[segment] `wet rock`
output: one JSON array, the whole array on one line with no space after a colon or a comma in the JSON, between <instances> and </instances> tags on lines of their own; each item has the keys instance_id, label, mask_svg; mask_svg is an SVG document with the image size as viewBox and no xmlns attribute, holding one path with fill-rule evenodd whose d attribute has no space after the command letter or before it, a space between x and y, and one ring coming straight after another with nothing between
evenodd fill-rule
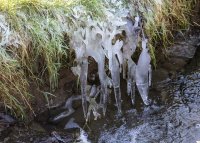
<instances>
[{"instance_id":1,"label":"wet rock","mask_svg":"<svg viewBox=\"0 0 200 143\"><path fill-rule=\"evenodd\" d=\"M158 68L160 69L156 69L153 73L153 76L152 81L153 85L157 83L158 82L162 81L168 78L169 78L169 74L167 70L163 68Z\"/></svg>"},{"instance_id":2,"label":"wet rock","mask_svg":"<svg viewBox=\"0 0 200 143\"><path fill-rule=\"evenodd\" d=\"M45 111L40 113L40 114L35 117L35 121L40 122L40 123L47 122L50 117L50 113L49 110L45 110Z\"/></svg>"},{"instance_id":3,"label":"wet rock","mask_svg":"<svg viewBox=\"0 0 200 143\"><path fill-rule=\"evenodd\" d=\"M72 104L72 108L77 109L81 107L82 105L82 101L80 100L74 100Z\"/></svg>"},{"instance_id":4,"label":"wet rock","mask_svg":"<svg viewBox=\"0 0 200 143\"><path fill-rule=\"evenodd\" d=\"M14 124L15 122L16 124L16 120L12 117L9 115L2 113L0 113L0 141L4 140L9 134L10 134L11 130L10 126Z\"/></svg>"},{"instance_id":5,"label":"wet rock","mask_svg":"<svg viewBox=\"0 0 200 143\"><path fill-rule=\"evenodd\" d=\"M193 58L197 48L197 44L199 43L199 37L190 37L190 39L186 39L185 41L179 42L175 44L171 47L169 48L167 52L168 54L169 55L175 57L183 58L187 58L189 59Z\"/></svg>"},{"instance_id":6,"label":"wet rock","mask_svg":"<svg viewBox=\"0 0 200 143\"><path fill-rule=\"evenodd\" d=\"M0 122L11 124L14 124L16 121L14 118L9 115L2 113L0 113Z\"/></svg>"},{"instance_id":7,"label":"wet rock","mask_svg":"<svg viewBox=\"0 0 200 143\"><path fill-rule=\"evenodd\" d=\"M11 132L12 131L9 125L10 124L1 124L0 122L0 141L4 141L5 138L8 137L8 136Z\"/></svg>"},{"instance_id":8,"label":"wet rock","mask_svg":"<svg viewBox=\"0 0 200 143\"><path fill-rule=\"evenodd\" d=\"M75 141L75 138L74 140L72 134L62 134L64 133L60 134L59 132L54 131L52 132L51 132L50 136L41 138L39 139L40 138L35 139L33 143L70 143Z\"/></svg>"},{"instance_id":9,"label":"wet rock","mask_svg":"<svg viewBox=\"0 0 200 143\"><path fill-rule=\"evenodd\" d=\"M10 138L8 137L6 137L3 142L4 143L9 143Z\"/></svg>"},{"instance_id":10,"label":"wet rock","mask_svg":"<svg viewBox=\"0 0 200 143\"><path fill-rule=\"evenodd\" d=\"M173 57L172 58L168 58L170 59L161 66L169 72L178 72L183 71L184 66L188 63L188 59L181 58L177 58Z\"/></svg>"},{"instance_id":11,"label":"wet rock","mask_svg":"<svg viewBox=\"0 0 200 143\"><path fill-rule=\"evenodd\" d=\"M46 131L39 123L35 122L33 122L30 127L32 130L39 132L46 132Z\"/></svg>"}]
</instances>

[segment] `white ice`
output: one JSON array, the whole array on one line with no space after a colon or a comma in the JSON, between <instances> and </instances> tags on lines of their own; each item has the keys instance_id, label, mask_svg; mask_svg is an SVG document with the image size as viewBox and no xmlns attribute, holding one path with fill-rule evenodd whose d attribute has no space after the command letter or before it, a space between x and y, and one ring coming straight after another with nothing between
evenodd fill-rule
<instances>
[{"instance_id":1,"label":"white ice","mask_svg":"<svg viewBox=\"0 0 200 143\"><path fill-rule=\"evenodd\" d=\"M149 52L148 53L147 42L148 40L145 38L143 38L142 41L142 51L137 64L136 69L136 84L140 94L142 98L144 103L147 105L149 105L149 101L148 97L149 87L151 79L151 67L150 63L151 59Z\"/></svg>"}]
</instances>

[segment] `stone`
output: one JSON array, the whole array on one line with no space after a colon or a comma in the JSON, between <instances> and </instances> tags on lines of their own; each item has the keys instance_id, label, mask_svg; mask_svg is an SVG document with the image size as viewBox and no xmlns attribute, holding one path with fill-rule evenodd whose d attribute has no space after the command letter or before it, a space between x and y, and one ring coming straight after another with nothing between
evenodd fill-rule
<instances>
[{"instance_id":1,"label":"stone","mask_svg":"<svg viewBox=\"0 0 200 143\"><path fill-rule=\"evenodd\" d=\"M46 131L40 124L36 122L32 122L31 126L30 127L31 129L36 131L39 132L46 132Z\"/></svg>"},{"instance_id":2,"label":"stone","mask_svg":"<svg viewBox=\"0 0 200 143\"><path fill-rule=\"evenodd\" d=\"M172 57L168 59L169 60L160 66L169 72L174 71L178 71L176 72L181 71L182 71L183 67L188 63L188 59L184 58L180 58Z\"/></svg>"},{"instance_id":3,"label":"stone","mask_svg":"<svg viewBox=\"0 0 200 143\"><path fill-rule=\"evenodd\" d=\"M195 52L197 48L197 47L190 44L190 42L186 41L188 42L183 41L185 42L180 42L174 45L167 50L168 55L175 57L188 58L190 59L193 58L194 54L195 56Z\"/></svg>"},{"instance_id":4,"label":"stone","mask_svg":"<svg viewBox=\"0 0 200 143\"><path fill-rule=\"evenodd\" d=\"M168 77L169 79L169 73L166 69L162 68L158 68L160 69L153 70L155 71L151 73L153 73L152 84L152 85L157 84L157 83L167 79Z\"/></svg>"}]
</instances>

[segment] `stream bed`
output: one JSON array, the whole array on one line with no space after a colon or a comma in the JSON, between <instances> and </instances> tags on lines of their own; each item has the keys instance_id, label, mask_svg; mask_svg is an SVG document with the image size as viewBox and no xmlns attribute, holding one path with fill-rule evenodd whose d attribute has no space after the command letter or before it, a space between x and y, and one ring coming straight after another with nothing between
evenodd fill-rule
<instances>
[{"instance_id":1,"label":"stream bed","mask_svg":"<svg viewBox=\"0 0 200 143\"><path fill-rule=\"evenodd\" d=\"M151 106L145 106L142 102L141 97L137 93L136 100L136 105L132 106L130 98L126 94L126 82L122 80L122 109L123 113L122 117L117 114L117 106L116 108L113 94L110 98L110 103L107 110L106 116L94 121L93 117L86 125L81 106L81 101L78 101L72 105L76 110L73 114L67 117L63 118L56 122L52 122L52 118L65 110L59 107L45 112L37 116L35 121L33 121L27 128L18 124L9 128L10 131L8 136L3 138L2 142L15 143L74 143L143 143L195 143L200 140L200 112L199 108L200 104L200 49L198 44L194 44L197 48L196 53L191 59L187 59L187 62L180 57L172 56L172 62L166 62L158 69L153 74L153 86L151 87L149 95L152 101ZM74 121L73 127L74 126L78 127L75 129L64 129L69 121ZM179 66L181 70L177 70L176 61ZM84 130L80 131L79 127ZM198 38L197 43L200 43ZM72 127L71 124L67 127ZM191 43L188 40L187 43Z\"/></svg>"},{"instance_id":2,"label":"stream bed","mask_svg":"<svg viewBox=\"0 0 200 143\"><path fill-rule=\"evenodd\" d=\"M122 118L118 118L109 122L102 127L98 139L94 142L105 143L194 143L200 140L200 112L199 108L200 104L200 49L198 49L194 57L185 68L184 72L177 75L176 78L170 79L169 78L161 82L157 82L157 90L161 92L150 92L150 96L152 95L160 99L154 99L154 105L147 107L142 106L134 109L127 110Z\"/></svg>"},{"instance_id":3,"label":"stream bed","mask_svg":"<svg viewBox=\"0 0 200 143\"><path fill-rule=\"evenodd\" d=\"M178 58L173 55L170 63L164 64L163 69L168 71L167 75L161 68L154 72L154 80L161 76L162 80L155 81L150 91L149 95L152 100L152 105L146 107L143 103L138 93L136 97L136 105L132 106L130 100L126 93L126 83L122 81L122 102L123 116L118 116L113 94L110 98L111 105L109 104L106 116L96 121L92 120L86 125L83 118L82 109L79 109L69 117L60 121L56 125L57 127L64 128L68 122L72 119L81 127L86 131L85 134L84 139L72 139L71 142L76 142L121 143L195 143L196 141L200 141L200 112L199 108L200 102L200 50L198 47L194 56L195 50L189 46L183 50L187 51L188 49L192 53L184 52L181 55L193 55L191 59L187 59L185 66L181 65L184 70L176 70L177 66L176 63L180 64L183 58L180 56L180 52L177 52ZM179 50L182 45L188 45L185 43L179 44L176 49ZM173 64L170 68L169 64ZM186 42L190 44L190 41Z\"/></svg>"}]
</instances>

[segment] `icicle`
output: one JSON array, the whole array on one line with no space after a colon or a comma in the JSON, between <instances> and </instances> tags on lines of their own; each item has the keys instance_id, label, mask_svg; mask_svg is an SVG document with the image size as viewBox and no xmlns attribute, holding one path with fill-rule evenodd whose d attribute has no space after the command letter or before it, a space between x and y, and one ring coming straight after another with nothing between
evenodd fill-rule
<instances>
[{"instance_id":1,"label":"icicle","mask_svg":"<svg viewBox=\"0 0 200 143\"><path fill-rule=\"evenodd\" d=\"M104 64L100 63L98 63L98 67L99 77L101 85L101 95L100 100L101 100L100 102L103 106L103 111L104 117L106 112L107 106L108 94L108 90L107 88L108 84L107 80L107 76L105 72Z\"/></svg>"},{"instance_id":2,"label":"icicle","mask_svg":"<svg viewBox=\"0 0 200 143\"><path fill-rule=\"evenodd\" d=\"M89 96L88 100L90 104L88 108L87 116L86 121L87 122L89 120L91 112L92 111L95 118L93 119L96 120L102 116L96 111L101 107L97 104L96 99L99 94L100 93L99 88L97 88L94 84L91 88L90 92L90 96Z\"/></svg>"},{"instance_id":3,"label":"icicle","mask_svg":"<svg viewBox=\"0 0 200 143\"><path fill-rule=\"evenodd\" d=\"M149 66L149 86L151 86L152 82L152 69L150 64Z\"/></svg>"},{"instance_id":4,"label":"icicle","mask_svg":"<svg viewBox=\"0 0 200 143\"><path fill-rule=\"evenodd\" d=\"M116 42L113 46L112 44L112 40L117 33L116 34L117 30L115 29L114 28L112 32L111 32L107 30L105 31L105 35L104 37L102 46L103 46L106 52L106 55L109 60L109 69L111 72L112 82L114 90L116 103L117 104L118 112L121 113L121 98L120 81L120 67L123 61L121 49L123 44L123 42L118 40Z\"/></svg>"},{"instance_id":5,"label":"icicle","mask_svg":"<svg viewBox=\"0 0 200 143\"><path fill-rule=\"evenodd\" d=\"M107 106L107 100L108 96L107 87L108 87L107 76L105 72L105 53L102 48L101 45L101 41L102 39L98 37L98 33L99 34L103 37L103 31L98 27L96 23L89 23L93 26L91 27L87 27L86 30L85 38L84 42L86 45L86 51L87 55L93 57L97 63L98 65L98 72L101 85L101 93L100 102L103 106L103 114L105 115L106 110Z\"/></svg>"},{"instance_id":6,"label":"icicle","mask_svg":"<svg viewBox=\"0 0 200 143\"><path fill-rule=\"evenodd\" d=\"M142 51L138 61L138 63L136 67L136 84L138 88L140 94L142 98L144 103L147 105L151 104L149 103L148 94L150 81L149 80L149 75L151 75L149 68L150 66L150 60L151 60L150 56L148 52L147 43L147 39L143 37L142 42Z\"/></svg>"},{"instance_id":7,"label":"icicle","mask_svg":"<svg viewBox=\"0 0 200 143\"><path fill-rule=\"evenodd\" d=\"M70 96L72 97L68 98L63 108L63 109L67 109L67 111L61 113L55 117L54 117L53 121L56 121L65 117L67 117L76 111L72 108L72 102L75 100L80 100L81 98L81 96Z\"/></svg>"},{"instance_id":8,"label":"icicle","mask_svg":"<svg viewBox=\"0 0 200 143\"><path fill-rule=\"evenodd\" d=\"M87 87L86 89L87 85L87 81L88 67L88 60L85 56L83 59L82 57L82 60L80 64L81 64L81 72L80 79L81 87L82 101L82 105L85 119L87 116Z\"/></svg>"},{"instance_id":9,"label":"icicle","mask_svg":"<svg viewBox=\"0 0 200 143\"><path fill-rule=\"evenodd\" d=\"M125 59L127 59L131 58L131 57L135 51L136 47L138 43L138 38L140 29L139 24L140 17L139 19L139 17L135 17L135 22L133 26L133 21L129 18L126 19L127 23L124 27L124 29L126 33L126 41L124 46L123 47L123 54Z\"/></svg>"},{"instance_id":10,"label":"icicle","mask_svg":"<svg viewBox=\"0 0 200 143\"><path fill-rule=\"evenodd\" d=\"M120 71L119 64L116 57L114 56L113 55L112 61L112 65L111 74L113 83L115 98L118 110L118 111L121 115L122 110L121 112L121 97L120 82Z\"/></svg>"},{"instance_id":11,"label":"icicle","mask_svg":"<svg viewBox=\"0 0 200 143\"><path fill-rule=\"evenodd\" d=\"M135 79L136 65L130 58L128 61L128 72L127 87L127 93L130 97L131 95L131 99L133 106L135 102Z\"/></svg>"},{"instance_id":12,"label":"icicle","mask_svg":"<svg viewBox=\"0 0 200 143\"><path fill-rule=\"evenodd\" d=\"M126 74L127 60L128 62L128 68L127 91L128 95L130 95L131 96L132 104L134 104L135 96L135 66L136 64L132 61L131 57L135 51L136 47L138 43L138 32L140 28L139 27L139 22L140 18L139 17L135 17L135 22L133 26L133 21L129 18L126 19L127 23L124 28L126 33L126 43L123 47L123 78L126 79Z\"/></svg>"},{"instance_id":13,"label":"icicle","mask_svg":"<svg viewBox=\"0 0 200 143\"><path fill-rule=\"evenodd\" d=\"M91 88L89 97L93 97L92 98L96 95L97 92L97 88L96 85L93 85Z\"/></svg>"},{"instance_id":14,"label":"icicle","mask_svg":"<svg viewBox=\"0 0 200 143\"><path fill-rule=\"evenodd\" d=\"M81 90L82 100L82 104L84 116L86 119L87 109L87 83L88 65L88 57L86 53L86 47L83 42L84 41L83 37L85 30L81 28L76 31L75 30L73 37L72 35L72 39L71 44L75 51L76 55L76 60L78 64L77 67L73 67L72 70L75 75L79 75L80 76Z\"/></svg>"},{"instance_id":15,"label":"icicle","mask_svg":"<svg viewBox=\"0 0 200 143\"><path fill-rule=\"evenodd\" d=\"M136 65L131 58L135 51L136 47L138 43L139 29L140 31L139 23L140 19L139 17L135 17L135 22L133 26L133 22L128 16L126 20L127 22L127 23L124 27L126 34L126 41L124 46L123 47L123 78L126 79L126 68L128 63L128 67L127 84L127 92L130 97L131 95L131 99L133 105L135 102L135 79Z\"/></svg>"}]
</instances>

